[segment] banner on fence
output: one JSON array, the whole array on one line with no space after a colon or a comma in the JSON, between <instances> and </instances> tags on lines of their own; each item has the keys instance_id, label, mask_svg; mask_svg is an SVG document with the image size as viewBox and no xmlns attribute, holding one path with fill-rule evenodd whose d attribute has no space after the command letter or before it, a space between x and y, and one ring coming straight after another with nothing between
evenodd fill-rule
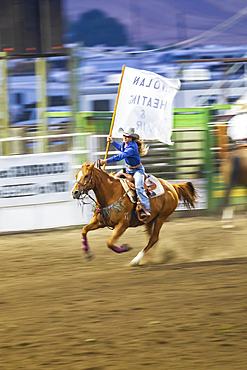
<instances>
[{"instance_id":1,"label":"banner on fence","mask_svg":"<svg viewBox=\"0 0 247 370\"><path fill-rule=\"evenodd\" d=\"M134 127L136 132L144 139L151 140L158 140L169 145L171 144L171 137L173 125L173 101L176 94L180 88L180 83L179 79L169 79L152 72L125 67L118 99L118 103L116 108L114 124L112 134L113 137L122 137L122 133L118 131L121 128L125 129L128 126Z\"/></svg>"},{"instance_id":2,"label":"banner on fence","mask_svg":"<svg viewBox=\"0 0 247 370\"><path fill-rule=\"evenodd\" d=\"M4 207L25 205L49 203L71 200L71 185L72 179L71 168L72 156L68 153L48 153L44 154L4 157L0 157L0 207Z\"/></svg>"}]
</instances>

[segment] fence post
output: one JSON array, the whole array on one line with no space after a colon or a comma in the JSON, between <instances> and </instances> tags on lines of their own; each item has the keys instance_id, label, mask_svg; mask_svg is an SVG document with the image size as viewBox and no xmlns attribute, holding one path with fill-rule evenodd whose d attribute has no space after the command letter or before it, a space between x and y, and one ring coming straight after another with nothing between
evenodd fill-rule
<instances>
[{"instance_id":1,"label":"fence post","mask_svg":"<svg viewBox=\"0 0 247 370\"><path fill-rule=\"evenodd\" d=\"M5 138L9 137L9 124L8 103L8 91L7 87L8 85L7 80L8 74L7 65L7 61L6 59L2 59L1 61L0 59L0 118L0 138ZM9 153L9 142L2 142L2 151L1 155L8 155ZM4 57L6 53L0 53L0 57Z\"/></svg>"},{"instance_id":2,"label":"fence post","mask_svg":"<svg viewBox=\"0 0 247 370\"><path fill-rule=\"evenodd\" d=\"M209 211L212 210L213 206L212 194L213 188L213 182L214 164L213 157L211 149L213 145L212 144L212 137L210 132L210 128L208 124L210 120L210 109L211 108L208 107L204 108L204 120L206 133L205 150L205 173L207 181L207 208Z\"/></svg>"},{"instance_id":3,"label":"fence post","mask_svg":"<svg viewBox=\"0 0 247 370\"><path fill-rule=\"evenodd\" d=\"M37 97L37 136L43 136L47 135L47 120L46 116L47 98L46 79L47 81L46 70L46 58L37 58L35 62L35 68L37 83L36 91ZM41 139L38 143L38 152L42 153L48 151L47 145L49 140L47 139Z\"/></svg>"}]
</instances>

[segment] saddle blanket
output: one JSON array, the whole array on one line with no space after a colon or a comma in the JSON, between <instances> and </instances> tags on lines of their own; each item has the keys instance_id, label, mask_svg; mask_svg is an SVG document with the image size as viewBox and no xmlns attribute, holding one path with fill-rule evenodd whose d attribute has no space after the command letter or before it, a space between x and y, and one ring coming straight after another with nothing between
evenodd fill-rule
<instances>
[{"instance_id":1,"label":"saddle blanket","mask_svg":"<svg viewBox=\"0 0 247 370\"><path fill-rule=\"evenodd\" d=\"M154 176L149 174L145 174L145 179L144 184L146 185L145 187L147 188L150 198L158 197L159 196L163 194L164 194L164 189L159 180ZM129 185L129 180L121 178L120 177L120 181L124 189L127 193L130 199L134 204L135 202L135 201L131 191L128 190L132 190Z\"/></svg>"}]
</instances>

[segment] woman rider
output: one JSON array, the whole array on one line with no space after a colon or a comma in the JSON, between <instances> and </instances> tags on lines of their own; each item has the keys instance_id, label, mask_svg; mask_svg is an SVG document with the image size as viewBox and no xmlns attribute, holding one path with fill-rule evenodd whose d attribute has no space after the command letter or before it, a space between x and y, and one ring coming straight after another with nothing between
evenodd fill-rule
<instances>
[{"instance_id":1,"label":"woman rider","mask_svg":"<svg viewBox=\"0 0 247 370\"><path fill-rule=\"evenodd\" d=\"M121 127L118 131L123 132L123 140L122 144L117 143L113 138L109 136L106 140L115 146L114 147L120 151L119 155L115 155L108 159L100 160L100 165L113 162L119 161L123 159L125 160L126 169L126 173L130 174L134 177L136 191L143 210L147 217L151 216L150 209L150 205L149 198L146 193L143 186L144 182L145 170L141 162L140 156L146 155L148 151L148 148L139 137L139 135L135 133L135 129L128 126L125 131Z\"/></svg>"}]
</instances>

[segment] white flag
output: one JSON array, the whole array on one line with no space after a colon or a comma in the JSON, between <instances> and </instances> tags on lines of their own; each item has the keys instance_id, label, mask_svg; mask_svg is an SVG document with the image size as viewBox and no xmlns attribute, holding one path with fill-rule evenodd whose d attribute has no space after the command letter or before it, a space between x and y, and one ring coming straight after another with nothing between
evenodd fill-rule
<instances>
[{"instance_id":1,"label":"white flag","mask_svg":"<svg viewBox=\"0 0 247 370\"><path fill-rule=\"evenodd\" d=\"M122 137L122 133L118 131L120 127L124 129L128 126L135 128L135 132L140 135L143 139L152 140L156 139L169 145L172 145L171 138L173 123L173 100L177 92L180 88L180 83L179 79L169 79L152 72L125 67L119 94L112 134L113 137Z\"/></svg>"}]
</instances>

